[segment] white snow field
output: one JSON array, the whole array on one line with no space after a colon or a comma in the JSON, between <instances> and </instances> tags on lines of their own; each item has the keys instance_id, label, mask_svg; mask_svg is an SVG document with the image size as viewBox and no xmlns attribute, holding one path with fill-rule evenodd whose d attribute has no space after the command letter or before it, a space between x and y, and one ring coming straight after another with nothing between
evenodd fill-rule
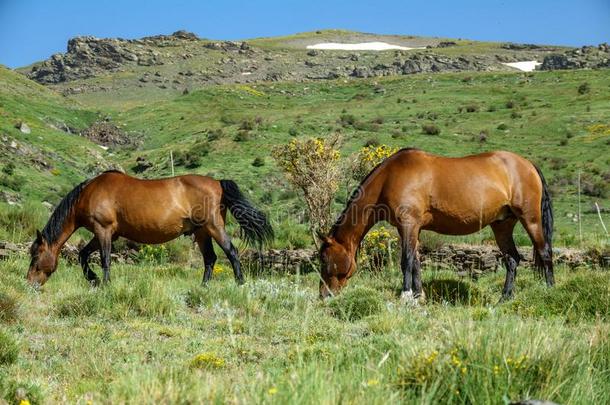
<instances>
[{"instance_id":1,"label":"white snow field","mask_svg":"<svg viewBox=\"0 0 610 405\"><path fill-rule=\"evenodd\" d=\"M530 72L535 70L536 66L541 65L541 63L537 61L533 60L534 61L525 61L506 63L502 63L507 66L513 67L522 71L526 72Z\"/></svg>"},{"instance_id":2,"label":"white snow field","mask_svg":"<svg viewBox=\"0 0 610 405\"><path fill-rule=\"evenodd\" d=\"M313 45L308 45L306 49L327 50L337 50L360 51L373 51L396 50L426 49L423 47L413 48L390 44L383 42L348 43L339 43L329 42L327 43L321 43Z\"/></svg>"}]
</instances>

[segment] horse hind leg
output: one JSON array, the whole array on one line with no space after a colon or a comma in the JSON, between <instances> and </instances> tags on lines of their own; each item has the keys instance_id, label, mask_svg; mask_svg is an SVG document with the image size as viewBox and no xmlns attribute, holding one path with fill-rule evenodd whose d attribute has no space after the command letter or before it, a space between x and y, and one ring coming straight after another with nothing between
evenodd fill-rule
<instances>
[{"instance_id":1,"label":"horse hind leg","mask_svg":"<svg viewBox=\"0 0 610 405\"><path fill-rule=\"evenodd\" d=\"M231 239L224 229L224 225L220 226L219 224L208 224L206 228L207 232L217 243L221 248L231 263L233 269L236 282L240 285L244 283L244 277L241 270L241 264L238 256L238 252L234 245L232 244Z\"/></svg>"},{"instance_id":2,"label":"horse hind leg","mask_svg":"<svg viewBox=\"0 0 610 405\"><path fill-rule=\"evenodd\" d=\"M519 219L526 230L532 242L535 267L539 272L544 274L546 280L546 284L550 287L554 285L554 273L552 259L552 251L549 243L545 239L544 237L542 221L539 214L538 216L524 217Z\"/></svg>"},{"instance_id":3,"label":"horse hind leg","mask_svg":"<svg viewBox=\"0 0 610 405\"><path fill-rule=\"evenodd\" d=\"M95 237L85 245L79 252L79 262L83 270L84 275L91 285L96 286L99 284L99 279L97 275L91 269L89 265L89 258L92 253L100 248L99 240Z\"/></svg>"},{"instance_id":4,"label":"horse hind leg","mask_svg":"<svg viewBox=\"0 0 610 405\"><path fill-rule=\"evenodd\" d=\"M203 230L199 230L195 235L195 239L198 245L203 257L204 263L204 273L202 283L205 284L211 279L213 268L217 260L217 256L214 251L212 240L211 236Z\"/></svg>"},{"instance_id":5,"label":"horse hind leg","mask_svg":"<svg viewBox=\"0 0 610 405\"><path fill-rule=\"evenodd\" d=\"M516 276L516 270L520 260L520 256L515 245L513 237L513 231L517 221L515 218L510 218L499 222L495 222L490 225L492 229L498 246L503 256L503 260L506 271L506 278L502 293L502 300L506 300L511 298L513 294L513 289Z\"/></svg>"}]
</instances>

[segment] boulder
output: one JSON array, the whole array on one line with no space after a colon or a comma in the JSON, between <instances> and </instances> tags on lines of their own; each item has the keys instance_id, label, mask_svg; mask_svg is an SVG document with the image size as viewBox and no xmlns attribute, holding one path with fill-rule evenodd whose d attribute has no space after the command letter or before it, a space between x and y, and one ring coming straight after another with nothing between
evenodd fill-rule
<instances>
[{"instance_id":1,"label":"boulder","mask_svg":"<svg viewBox=\"0 0 610 405\"><path fill-rule=\"evenodd\" d=\"M30 128L25 122L21 121L15 125L15 128L19 129L21 133L28 134L32 133Z\"/></svg>"}]
</instances>

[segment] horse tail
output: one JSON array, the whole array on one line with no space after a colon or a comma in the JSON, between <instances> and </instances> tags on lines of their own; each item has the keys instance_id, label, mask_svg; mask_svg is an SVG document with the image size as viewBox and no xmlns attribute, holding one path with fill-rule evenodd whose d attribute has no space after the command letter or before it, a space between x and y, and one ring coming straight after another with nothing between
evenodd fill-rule
<instances>
[{"instance_id":1,"label":"horse tail","mask_svg":"<svg viewBox=\"0 0 610 405\"><path fill-rule=\"evenodd\" d=\"M262 245L268 243L274 239L274 232L267 218L264 213L254 207L244 196L235 182L231 180L220 180L220 184L223 192L221 203L229 209L231 213L240 225L240 236L247 244L256 246L260 249Z\"/></svg>"},{"instance_id":2,"label":"horse tail","mask_svg":"<svg viewBox=\"0 0 610 405\"><path fill-rule=\"evenodd\" d=\"M534 166L540 178L542 185L541 211L543 234L545 244L544 249L550 259L552 260L552 248L553 226L554 221L552 203L547 183L539 167ZM538 271L542 272L544 268L543 263L543 259L535 248L534 249L535 266Z\"/></svg>"}]
</instances>

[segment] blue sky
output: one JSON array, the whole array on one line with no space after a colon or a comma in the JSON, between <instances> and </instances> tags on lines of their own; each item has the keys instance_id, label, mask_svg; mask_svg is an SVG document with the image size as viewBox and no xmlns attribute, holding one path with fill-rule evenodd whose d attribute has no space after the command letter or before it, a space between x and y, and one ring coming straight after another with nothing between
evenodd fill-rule
<instances>
[{"instance_id":1,"label":"blue sky","mask_svg":"<svg viewBox=\"0 0 610 405\"><path fill-rule=\"evenodd\" d=\"M610 41L610 0L564 0L410 1L330 1L251 0L247 1L167 1L151 0L147 1L109 0L104 1L68 0L0 0L0 63L13 67L23 66L65 50L68 38L80 35L133 38L185 29L206 38L223 39L241 39L264 36L272 36L328 28L338 28L377 33L431 36L578 46Z\"/></svg>"}]
</instances>

